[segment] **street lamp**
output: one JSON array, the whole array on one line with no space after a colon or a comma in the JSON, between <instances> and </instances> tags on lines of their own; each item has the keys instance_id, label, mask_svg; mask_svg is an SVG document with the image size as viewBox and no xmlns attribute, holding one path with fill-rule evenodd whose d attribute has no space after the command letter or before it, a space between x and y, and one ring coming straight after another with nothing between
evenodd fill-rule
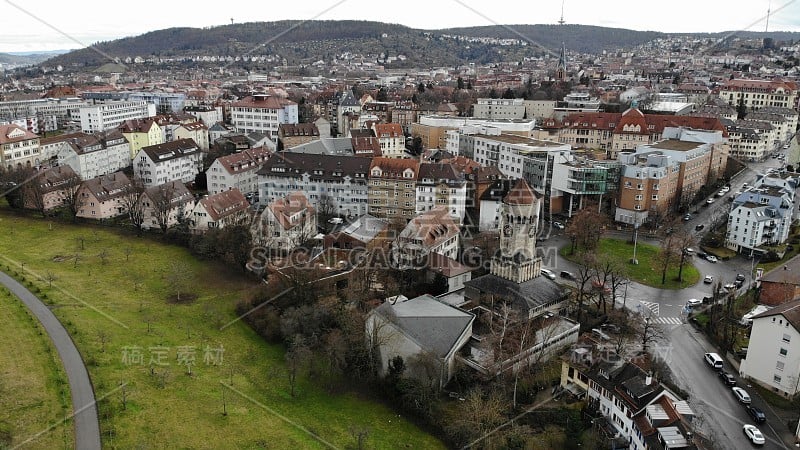
<instances>
[{"instance_id":1,"label":"street lamp","mask_svg":"<svg viewBox=\"0 0 800 450\"><path fill-rule=\"evenodd\" d=\"M638 219L638 212L637 214L634 225L634 241L633 256L630 262L635 265L638 265L638 261L636 255L638 239L638 230L639 226Z\"/></svg>"}]
</instances>

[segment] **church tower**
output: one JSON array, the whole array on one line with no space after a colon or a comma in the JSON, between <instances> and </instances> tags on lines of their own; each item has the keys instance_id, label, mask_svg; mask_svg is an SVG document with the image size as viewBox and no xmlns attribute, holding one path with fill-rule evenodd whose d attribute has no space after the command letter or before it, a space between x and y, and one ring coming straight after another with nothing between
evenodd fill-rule
<instances>
[{"instance_id":1,"label":"church tower","mask_svg":"<svg viewBox=\"0 0 800 450\"><path fill-rule=\"evenodd\" d=\"M541 205L541 200L524 179L519 179L503 199L500 209L500 246L499 253L491 260L490 271L493 275L518 283L522 283L540 275L541 267L541 257L536 257L536 237L538 233L538 222Z\"/></svg>"},{"instance_id":2,"label":"church tower","mask_svg":"<svg viewBox=\"0 0 800 450\"><path fill-rule=\"evenodd\" d=\"M555 79L562 82L566 81L567 77L566 58L566 54L565 45L562 41L562 45L558 61L556 68Z\"/></svg>"}]
</instances>

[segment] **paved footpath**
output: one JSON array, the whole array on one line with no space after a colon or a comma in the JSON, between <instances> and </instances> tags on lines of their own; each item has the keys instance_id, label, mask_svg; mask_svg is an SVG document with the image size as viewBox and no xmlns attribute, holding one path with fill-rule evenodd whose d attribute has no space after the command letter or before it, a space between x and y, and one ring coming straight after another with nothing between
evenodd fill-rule
<instances>
[{"instance_id":1,"label":"paved footpath","mask_svg":"<svg viewBox=\"0 0 800 450\"><path fill-rule=\"evenodd\" d=\"M64 327L46 305L25 287L4 273L0 271L0 284L4 285L15 295L20 298L25 305L38 319L52 340L61 360L69 382L73 407L73 417L75 429L76 448L80 450L101 450L101 445L99 424L93 387L83 360L72 340Z\"/></svg>"}]
</instances>

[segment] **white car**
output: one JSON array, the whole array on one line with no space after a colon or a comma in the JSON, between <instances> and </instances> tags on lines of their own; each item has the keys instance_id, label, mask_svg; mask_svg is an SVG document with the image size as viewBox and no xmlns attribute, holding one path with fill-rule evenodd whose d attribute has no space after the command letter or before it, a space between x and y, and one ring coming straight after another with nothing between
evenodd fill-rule
<instances>
[{"instance_id":1,"label":"white car","mask_svg":"<svg viewBox=\"0 0 800 450\"><path fill-rule=\"evenodd\" d=\"M544 268L541 269L541 274L547 278L552 279L550 280L555 280L556 276L555 275L551 270Z\"/></svg>"},{"instance_id":2,"label":"white car","mask_svg":"<svg viewBox=\"0 0 800 450\"><path fill-rule=\"evenodd\" d=\"M695 307L701 305L702 305L702 300L701 300L693 298L687 301L686 306L691 307Z\"/></svg>"},{"instance_id":3,"label":"white car","mask_svg":"<svg viewBox=\"0 0 800 450\"><path fill-rule=\"evenodd\" d=\"M734 290L736 289L736 285L733 283L728 283L723 286L725 290Z\"/></svg>"},{"instance_id":4,"label":"white car","mask_svg":"<svg viewBox=\"0 0 800 450\"><path fill-rule=\"evenodd\" d=\"M752 444L757 445L761 445L765 444L765 438L758 428L754 425L748 424L743 425L743 431L745 435Z\"/></svg>"},{"instance_id":5,"label":"white car","mask_svg":"<svg viewBox=\"0 0 800 450\"><path fill-rule=\"evenodd\" d=\"M714 263L718 262L718 260L715 256L711 255L707 255L706 260L712 263Z\"/></svg>"},{"instance_id":6,"label":"white car","mask_svg":"<svg viewBox=\"0 0 800 450\"><path fill-rule=\"evenodd\" d=\"M713 277L710 275L706 275L704 278L703 282L706 284L710 284L713 283Z\"/></svg>"},{"instance_id":7,"label":"white car","mask_svg":"<svg viewBox=\"0 0 800 450\"><path fill-rule=\"evenodd\" d=\"M560 230L563 230L565 227L562 223L555 221L551 223L556 228Z\"/></svg>"},{"instance_id":8,"label":"white car","mask_svg":"<svg viewBox=\"0 0 800 450\"><path fill-rule=\"evenodd\" d=\"M745 404L750 404L751 402L751 398L747 392L742 388L738 387L731 387L732 391L735 396L740 403Z\"/></svg>"},{"instance_id":9,"label":"white car","mask_svg":"<svg viewBox=\"0 0 800 450\"><path fill-rule=\"evenodd\" d=\"M710 204L714 203L714 199L713 198L709 198L706 200L706 204Z\"/></svg>"}]
</instances>

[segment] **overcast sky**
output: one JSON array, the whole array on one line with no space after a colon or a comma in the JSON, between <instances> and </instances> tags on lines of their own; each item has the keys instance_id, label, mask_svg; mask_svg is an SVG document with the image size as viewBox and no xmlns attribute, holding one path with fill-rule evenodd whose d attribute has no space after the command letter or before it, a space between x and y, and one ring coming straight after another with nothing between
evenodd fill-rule
<instances>
[{"instance_id":1,"label":"overcast sky","mask_svg":"<svg viewBox=\"0 0 800 450\"><path fill-rule=\"evenodd\" d=\"M80 48L95 42L142 34L148 31L181 26L202 27L245 22L255 22L288 19L307 20L311 19L326 20L357 19L397 23L416 28L433 29L462 26L480 26L498 24L555 24L561 15L561 3L557 0L522 1L518 0L403 0L399 1L353 0L319 0L279 1L229 0L218 3L143 0L118 2L45 0L7 0L0 2L0 52L14 51L18 52ZM772 13L769 20L769 31L800 31L800 0L663 0L659 2L636 0L564 0L564 19L567 23L668 32L709 32L739 30L765 31L766 13L771 6Z\"/></svg>"}]
</instances>

